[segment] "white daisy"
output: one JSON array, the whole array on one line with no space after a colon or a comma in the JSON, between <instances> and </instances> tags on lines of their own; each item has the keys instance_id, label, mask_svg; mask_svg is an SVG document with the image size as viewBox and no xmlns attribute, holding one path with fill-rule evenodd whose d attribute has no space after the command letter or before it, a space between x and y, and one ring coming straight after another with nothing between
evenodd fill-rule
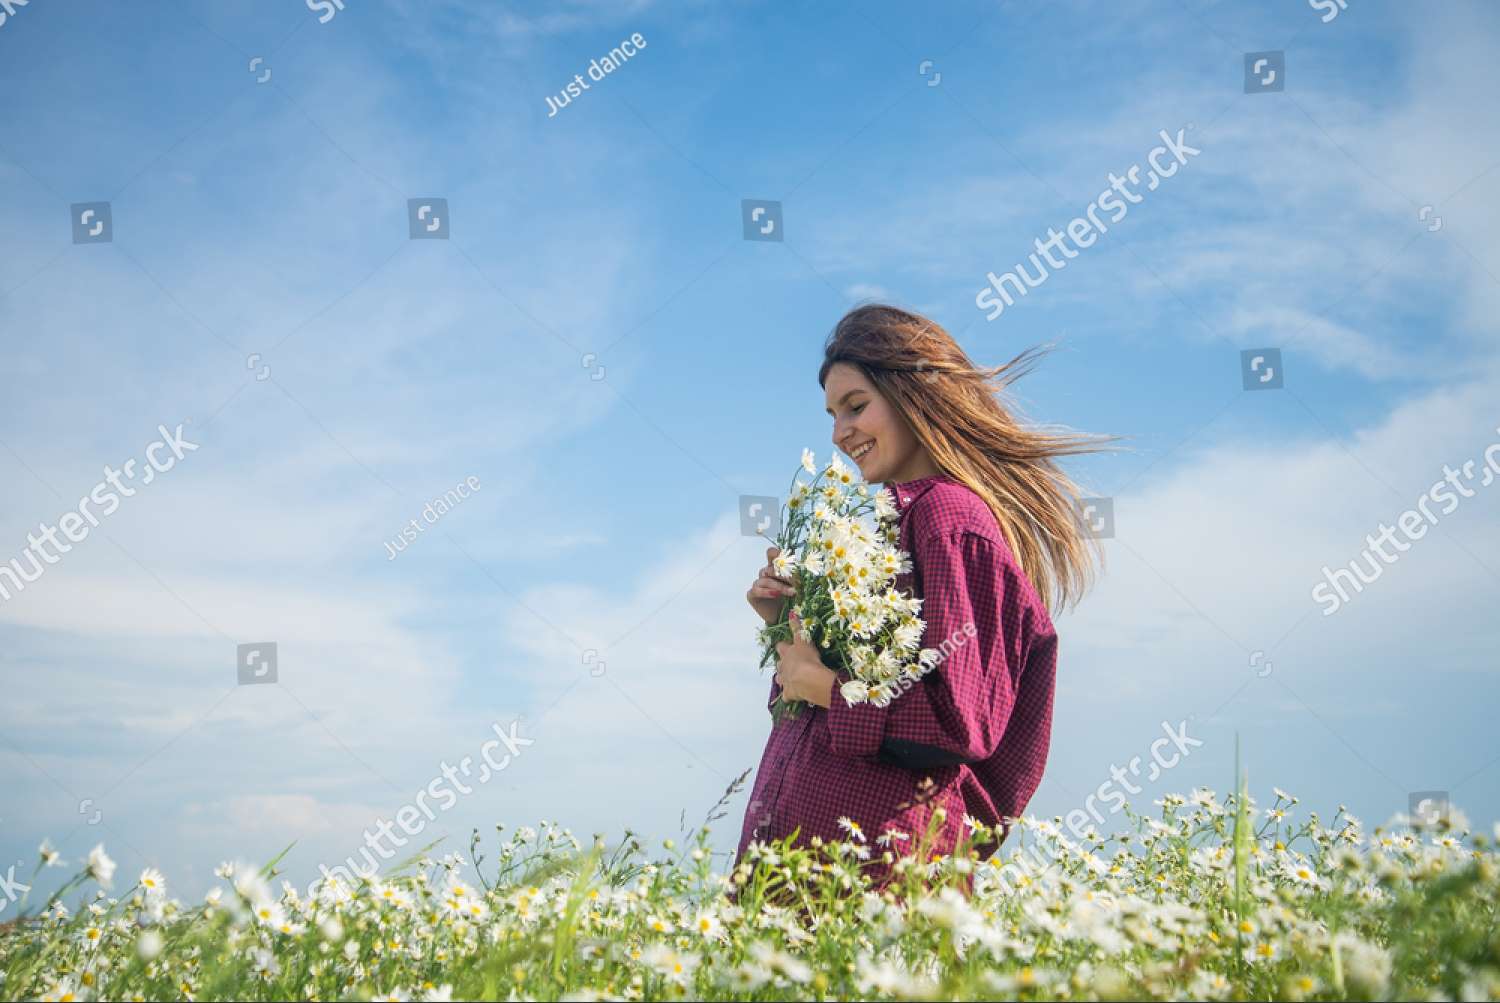
<instances>
[{"instance_id":1,"label":"white daisy","mask_svg":"<svg viewBox=\"0 0 1500 1003\"><path fill-rule=\"evenodd\" d=\"M106 888L110 885L117 864L106 853L101 842L89 853L87 865L88 874Z\"/></svg>"},{"instance_id":2,"label":"white daisy","mask_svg":"<svg viewBox=\"0 0 1500 1003\"><path fill-rule=\"evenodd\" d=\"M689 977L698 964L698 957L691 954L680 954L663 943L653 943L643 953L642 962L669 980L685 986Z\"/></svg>"},{"instance_id":3,"label":"white daisy","mask_svg":"<svg viewBox=\"0 0 1500 1003\"><path fill-rule=\"evenodd\" d=\"M846 816L838 818L838 825L860 842L864 842L866 838L861 827L857 822Z\"/></svg>"},{"instance_id":4,"label":"white daisy","mask_svg":"<svg viewBox=\"0 0 1500 1003\"><path fill-rule=\"evenodd\" d=\"M139 878L139 883L149 896L162 896L165 892L165 881L161 872L154 868L147 867L142 872Z\"/></svg>"},{"instance_id":5,"label":"white daisy","mask_svg":"<svg viewBox=\"0 0 1500 1003\"><path fill-rule=\"evenodd\" d=\"M840 687L840 693L846 703L852 706L867 701L870 696L870 687L863 680L853 679L843 683Z\"/></svg>"},{"instance_id":6,"label":"white daisy","mask_svg":"<svg viewBox=\"0 0 1500 1003\"><path fill-rule=\"evenodd\" d=\"M705 911L699 913L695 922L695 926L700 936L706 939L712 939L718 937L722 930L722 925L718 917L711 912Z\"/></svg>"}]
</instances>

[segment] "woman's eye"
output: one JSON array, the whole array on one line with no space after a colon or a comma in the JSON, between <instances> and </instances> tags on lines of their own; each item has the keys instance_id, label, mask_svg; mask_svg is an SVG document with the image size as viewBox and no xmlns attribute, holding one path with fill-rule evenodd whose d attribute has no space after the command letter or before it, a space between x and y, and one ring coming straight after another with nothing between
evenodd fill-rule
<instances>
[{"instance_id":1,"label":"woman's eye","mask_svg":"<svg viewBox=\"0 0 1500 1003\"><path fill-rule=\"evenodd\" d=\"M866 405L865 403L861 403L861 404L854 408L853 410L855 414L859 413L863 410Z\"/></svg>"}]
</instances>

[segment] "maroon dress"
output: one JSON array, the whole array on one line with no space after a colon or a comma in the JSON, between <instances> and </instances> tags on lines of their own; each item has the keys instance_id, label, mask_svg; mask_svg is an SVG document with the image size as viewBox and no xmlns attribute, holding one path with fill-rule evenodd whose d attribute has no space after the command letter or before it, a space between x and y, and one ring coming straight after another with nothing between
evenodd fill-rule
<instances>
[{"instance_id":1,"label":"maroon dress","mask_svg":"<svg viewBox=\"0 0 1500 1003\"><path fill-rule=\"evenodd\" d=\"M843 675L832 683L829 709L806 704L799 715L774 724L757 770L737 852L738 862L751 840L770 841L800 828L799 846L815 835L827 840L852 838L839 820L846 817L858 825L871 852L867 871L878 886L891 876L879 859L887 847L898 855L913 852L939 804L947 814L927 854L950 854L966 830L965 815L1009 834L1009 820L1021 815L1041 779L1049 748L1058 639L1048 611L1017 562L983 499L947 474L887 485L899 514L899 548L911 555L913 569L895 578L894 587L922 598L923 648L940 648L947 640L949 652L936 668L882 709L866 703L849 706L838 691ZM879 837L892 830L910 837L881 843ZM978 849L982 859L995 850L992 843ZM773 677L769 704L781 690Z\"/></svg>"}]
</instances>

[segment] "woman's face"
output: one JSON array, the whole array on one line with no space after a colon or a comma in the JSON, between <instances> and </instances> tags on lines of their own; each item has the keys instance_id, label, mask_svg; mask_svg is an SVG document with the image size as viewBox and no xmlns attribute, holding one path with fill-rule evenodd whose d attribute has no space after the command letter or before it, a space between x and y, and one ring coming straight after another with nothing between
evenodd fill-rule
<instances>
[{"instance_id":1,"label":"woman's face","mask_svg":"<svg viewBox=\"0 0 1500 1003\"><path fill-rule=\"evenodd\" d=\"M839 361L830 367L825 383L826 410L833 419L832 442L855 463L865 481L871 483L901 483L939 472L902 418L855 365Z\"/></svg>"}]
</instances>

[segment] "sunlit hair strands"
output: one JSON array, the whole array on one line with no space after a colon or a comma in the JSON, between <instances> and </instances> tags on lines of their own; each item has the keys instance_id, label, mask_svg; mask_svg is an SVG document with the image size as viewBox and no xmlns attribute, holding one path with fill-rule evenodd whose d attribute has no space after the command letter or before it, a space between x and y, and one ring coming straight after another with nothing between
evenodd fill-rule
<instances>
[{"instance_id":1,"label":"sunlit hair strands","mask_svg":"<svg viewBox=\"0 0 1500 1003\"><path fill-rule=\"evenodd\" d=\"M986 502L1019 563L1050 612L1077 602L1093 582L1093 557L1103 561L1102 547L1085 529L1079 487L1057 466L1057 457L1108 450L1120 436L1096 435L1025 424L1017 419L1015 405L1005 400L1008 386L1030 371L1050 346L1028 348L1000 367L976 367L944 327L915 313L887 305L869 303L846 312L828 337L818 379L824 385L831 367L840 362L856 365L905 420L940 472L966 485Z\"/></svg>"}]
</instances>

